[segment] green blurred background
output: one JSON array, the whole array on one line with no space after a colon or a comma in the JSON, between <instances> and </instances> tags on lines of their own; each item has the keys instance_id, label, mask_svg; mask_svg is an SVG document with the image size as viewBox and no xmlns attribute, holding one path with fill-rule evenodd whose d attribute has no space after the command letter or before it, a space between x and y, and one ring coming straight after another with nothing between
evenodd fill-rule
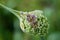
<instances>
[{"instance_id":1,"label":"green blurred background","mask_svg":"<svg viewBox=\"0 0 60 40\"><path fill-rule=\"evenodd\" d=\"M0 4L1 3L7 6L8 7L9 7L16 10L23 11L28 11L39 10L43 10L44 14L48 19L49 23L49 31L48 29L49 32L48 33L47 40L60 40L60 0L0 0ZM1 7L0 8L0 40L30 40L32 39L30 38L26 35L26 38L24 39L24 34L20 28L19 23L19 19L18 21L17 17L7 10Z\"/></svg>"}]
</instances>

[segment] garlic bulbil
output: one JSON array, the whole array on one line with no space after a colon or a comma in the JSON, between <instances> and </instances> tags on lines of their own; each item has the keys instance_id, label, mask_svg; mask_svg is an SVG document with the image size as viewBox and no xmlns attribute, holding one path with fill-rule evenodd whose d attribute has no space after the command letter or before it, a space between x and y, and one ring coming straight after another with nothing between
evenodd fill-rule
<instances>
[{"instance_id":1,"label":"garlic bulbil","mask_svg":"<svg viewBox=\"0 0 60 40\"><path fill-rule=\"evenodd\" d=\"M20 18L20 26L22 30L26 33L30 34L35 35L45 36L48 32L48 28L49 24L48 26L48 21L46 17L43 15L43 11L39 10L33 10L35 11L27 12L21 12L26 15L22 16L22 18Z\"/></svg>"}]
</instances>

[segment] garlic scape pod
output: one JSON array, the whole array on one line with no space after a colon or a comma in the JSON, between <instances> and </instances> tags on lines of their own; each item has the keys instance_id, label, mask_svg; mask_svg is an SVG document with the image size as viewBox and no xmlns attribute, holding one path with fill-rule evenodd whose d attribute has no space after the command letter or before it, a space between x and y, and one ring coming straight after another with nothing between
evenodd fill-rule
<instances>
[{"instance_id":1,"label":"garlic scape pod","mask_svg":"<svg viewBox=\"0 0 60 40\"><path fill-rule=\"evenodd\" d=\"M46 18L43 14L43 11L39 10L29 11L31 12L26 12L14 10L5 6L1 4L0 5L0 6L8 10L17 17L20 21L20 28L21 28L23 32L34 35L45 36L47 35L48 31L49 24L48 23L47 16Z\"/></svg>"}]
</instances>

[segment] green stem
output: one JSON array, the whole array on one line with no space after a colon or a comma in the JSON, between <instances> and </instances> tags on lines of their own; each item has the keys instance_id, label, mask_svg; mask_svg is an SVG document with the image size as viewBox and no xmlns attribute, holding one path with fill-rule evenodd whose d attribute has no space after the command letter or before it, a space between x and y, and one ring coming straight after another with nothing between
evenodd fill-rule
<instances>
[{"instance_id":1,"label":"green stem","mask_svg":"<svg viewBox=\"0 0 60 40\"><path fill-rule=\"evenodd\" d=\"M20 19L20 11L14 10L10 8L9 8L6 6L0 3L0 6L8 10L18 18Z\"/></svg>"}]
</instances>

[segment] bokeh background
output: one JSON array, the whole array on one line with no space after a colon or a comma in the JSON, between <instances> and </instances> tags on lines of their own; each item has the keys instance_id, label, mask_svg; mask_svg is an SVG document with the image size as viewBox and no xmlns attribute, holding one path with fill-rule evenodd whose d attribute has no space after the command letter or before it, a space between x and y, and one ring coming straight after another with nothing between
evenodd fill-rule
<instances>
[{"instance_id":1,"label":"bokeh background","mask_svg":"<svg viewBox=\"0 0 60 40\"><path fill-rule=\"evenodd\" d=\"M49 31L48 29L49 32L47 38L47 40L60 40L60 0L0 0L0 3L4 4L6 6L16 10L23 11L28 11L39 10L43 10L44 14L48 19L49 23L50 27L49 25ZM12 14L12 13L5 9L0 6L0 40L24 40L24 33L22 31L19 25L19 21L16 16ZM31 40L26 34L26 39L25 40Z\"/></svg>"}]
</instances>

